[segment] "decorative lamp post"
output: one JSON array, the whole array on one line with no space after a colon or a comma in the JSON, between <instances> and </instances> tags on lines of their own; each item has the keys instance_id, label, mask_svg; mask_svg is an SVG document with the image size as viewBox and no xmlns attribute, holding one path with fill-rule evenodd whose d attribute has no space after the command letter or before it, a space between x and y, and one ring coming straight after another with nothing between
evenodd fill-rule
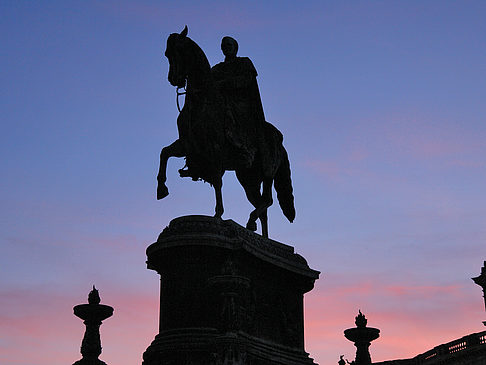
<instances>
[{"instance_id":1,"label":"decorative lamp post","mask_svg":"<svg viewBox=\"0 0 486 365\"><path fill-rule=\"evenodd\" d=\"M369 351L369 347L371 344L371 342L379 337L380 330L376 328L366 327L367 323L367 320L360 310L358 315L355 319L356 328L345 329L344 333L345 337L349 340L353 342L357 349L355 361L352 362L352 364L357 365L371 365L371 357Z\"/></svg>"},{"instance_id":2,"label":"decorative lamp post","mask_svg":"<svg viewBox=\"0 0 486 365\"><path fill-rule=\"evenodd\" d=\"M486 309L486 262L485 260L483 266L481 270L481 274L477 277L471 279L476 283L476 284L482 287L483 291L483 295L485 303L485 311ZM486 327L486 321L485 321L483 323Z\"/></svg>"},{"instance_id":3,"label":"decorative lamp post","mask_svg":"<svg viewBox=\"0 0 486 365\"><path fill-rule=\"evenodd\" d=\"M74 363L73 365L106 365L106 363L98 359L98 358L102 351L99 328L102 323L102 321L112 316L113 312L113 308L110 306L100 304L100 298L98 290L93 285L93 289L88 296L88 304L82 304L78 305L73 308L75 315L83 320L86 327L85 333L82 341L81 348L82 359Z\"/></svg>"}]
</instances>

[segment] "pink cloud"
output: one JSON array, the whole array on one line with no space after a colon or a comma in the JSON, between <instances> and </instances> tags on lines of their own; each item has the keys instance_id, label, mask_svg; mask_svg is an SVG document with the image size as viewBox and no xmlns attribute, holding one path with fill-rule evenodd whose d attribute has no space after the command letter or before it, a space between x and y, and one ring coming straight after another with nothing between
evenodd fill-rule
<instances>
[{"instance_id":1,"label":"pink cloud","mask_svg":"<svg viewBox=\"0 0 486 365\"><path fill-rule=\"evenodd\" d=\"M486 167L486 161L474 160L450 159L452 160L449 161L449 165L454 167L471 168L473 169L482 168Z\"/></svg>"},{"instance_id":2,"label":"pink cloud","mask_svg":"<svg viewBox=\"0 0 486 365\"><path fill-rule=\"evenodd\" d=\"M305 167L327 179L334 181L341 181L350 177L358 178L360 182L375 184L409 182L413 179L415 175L401 176L410 168L401 168L403 164L413 163L417 172L427 179L437 178L436 173L456 169L477 169L486 167L486 134L482 131L471 132L470 128L463 128L455 122L447 121L435 122L431 116L400 113L378 114L373 120L361 121L347 131L340 144L335 150L334 157L315 158L304 162Z\"/></svg>"},{"instance_id":3,"label":"pink cloud","mask_svg":"<svg viewBox=\"0 0 486 365\"><path fill-rule=\"evenodd\" d=\"M343 166L338 165L338 163L333 161L326 161L310 160L305 162L305 166L309 168L313 171L317 173L326 177L334 180L343 175L348 175L351 173L345 170Z\"/></svg>"},{"instance_id":4,"label":"pink cloud","mask_svg":"<svg viewBox=\"0 0 486 365\"><path fill-rule=\"evenodd\" d=\"M486 150L485 134L480 131L476 131L472 134L470 129L462 128L456 123L448 121L435 122L434 120L428 119L434 117L404 115L394 116L389 116L391 121L383 126L384 130L383 137L393 148L397 152L410 157L424 161L444 162L444 164L449 164L453 161L460 159L468 165L476 167L480 160L484 167L484 153Z\"/></svg>"},{"instance_id":5,"label":"pink cloud","mask_svg":"<svg viewBox=\"0 0 486 365\"><path fill-rule=\"evenodd\" d=\"M370 158L370 152L362 146L356 145L357 146L352 146L341 155L333 159L308 159L303 162L304 166L317 174L322 175L327 179L335 180L340 180L351 177L359 177L367 179L371 179L374 174L371 170L367 169L364 162Z\"/></svg>"},{"instance_id":6,"label":"pink cloud","mask_svg":"<svg viewBox=\"0 0 486 365\"><path fill-rule=\"evenodd\" d=\"M324 160L310 159L303 162L303 166L314 174L320 177L327 183L347 183L352 184L354 190L357 185L373 189L379 188L384 193L383 188L393 189L402 188L407 182L405 178L394 173L394 171L379 171L368 166L364 162L372 158L368 152L351 152L346 158L331 160L330 159Z\"/></svg>"},{"instance_id":7,"label":"pink cloud","mask_svg":"<svg viewBox=\"0 0 486 365\"><path fill-rule=\"evenodd\" d=\"M355 147L354 149L350 151L348 159L353 162L360 162L364 160L369 157L370 153L365 148L361 147Z\"/></svg>"},{"instance_id":8,"label":"pink cloud","mask_svg":"<svg viewBox=\"0 0 486 365\"><path fill-rule=\"evenodd\" d=\"M433 297L439 295L452 295L456 297L460 295L460 288L458 285L438 286L411 286L397 285L393 285L385 288L387 292L394 296L401 297L406 296L411 297L428 298Z\"/></svg>"}]
</instances>

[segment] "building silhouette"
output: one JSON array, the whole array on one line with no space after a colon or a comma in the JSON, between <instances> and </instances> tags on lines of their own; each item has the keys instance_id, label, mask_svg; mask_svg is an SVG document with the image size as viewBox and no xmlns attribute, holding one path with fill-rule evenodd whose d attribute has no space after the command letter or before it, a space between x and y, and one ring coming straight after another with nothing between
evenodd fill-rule
<instances>
[{"instance_id":1,"label":"building silhouette","mask_svg":"<svg viewBox=\"0 0 486 365\"><path fill-rule=\"evenodd\" d=\"M486 365L486 331L470 334L463 337L447 343L439 345L427 351L412 358L407 359L394 360L372 363L376 365L463 365Z\"/></svg>"},{"instance_id":2,"label":"building silhouette","mask_svg":"<svg viewBox=\"0 0 486 365\"><path fill-rule=\"evenodd\" d=\"M436 346L433 348L412 358L408 359L393 360L373 363L377 365L486 365L486 331L476 333L472 333L450 342ZM480 276L471 279L477 284L482 287L484 294L486 285L486 262L485 260ZM486 295L485 297L485 309L486 307ZM486 321L482 323L486 326Z\"/></svg>"}]
</instances>

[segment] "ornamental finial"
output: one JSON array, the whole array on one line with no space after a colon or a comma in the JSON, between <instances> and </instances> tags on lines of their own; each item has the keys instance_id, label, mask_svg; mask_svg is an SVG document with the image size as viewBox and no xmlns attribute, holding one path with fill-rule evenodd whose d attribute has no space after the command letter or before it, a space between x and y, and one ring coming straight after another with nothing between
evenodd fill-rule
<instances>
[{"instance_id":1,"label":"ornamental finial","mask_svg":"<svg viewBox=\"0 0 486 365\"><path fill-rule=\"evenodd\" d=\"M93 285L93 288L91 292L89 293L88 298L88 303L91 304L100 304L101 301L98 290L95 287L95 285Z\"/></svg>"},{"instance_id":2,"label":"ornamental finial","mask_svg":"<svg viewBox=\"0 0 486 365\"><path fill-rule=\"evenodd\" d=\"M358 316L355 317L355 323L357 327L366 327L367 323L367 319L366 319L365 315L362 314L360 310Z\"/></svg>"}]
</instances>

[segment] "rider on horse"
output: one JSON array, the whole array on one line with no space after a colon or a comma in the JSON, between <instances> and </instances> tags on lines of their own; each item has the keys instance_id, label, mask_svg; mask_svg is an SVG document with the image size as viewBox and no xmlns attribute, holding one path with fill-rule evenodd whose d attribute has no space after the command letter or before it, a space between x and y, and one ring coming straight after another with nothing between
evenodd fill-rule
<instances>
[{"instance_id":1,"label":"rider on horse","mask_svg":"<svg viewBox=\"0 0 486 365\"><path fill-rule=\"evenodd\" d=\"M261 154L262 161L265 167L267 159L266 147L264 141L264 129L265 117L256 78L257 72L251 60L246 57L237 57L238 45L237 40L227 36L222 39L221 48L226 60L212 67L211 72L215 86L225 100L225 136L231 147L234 157L239 161L241 165L250 167L253 163L258 152Z\"/></svg>"},{"instance_id":2,"label":"rider on horse","mask_svg":"<svg viewBox=\"0 0 486 365\"><path fill-rule=\"evenodd\" d=\"M161 151L158 176L157 199L162 199L169 194L166 184L167 161L171 157L185 157L187 169L179 170L181 176L188 176L195 180L203 180L213 185L216 200L215 217L221 218L224 211L222 197L222 177L226 171L235 171L236 177L243 187L248 200L255 208L250 214L246 227L251 230L256 231L256 220L260 218L263 236L268 237L267 220L267 209L273 204L272 185L277 193L277 198L284 215L292 222L295 217L295 211L290 166L287 153L283 145L283 136L273 125L265 121L263 110L256 80L257 73L251 61L244 57L236 57L238 46L234 39L225 36L222 41L222 49L226 59L212 68L201 48L187 36L187 27L180 33L173 33L168 38L165 54L169 61L169 83L180 88L186 86L187 91L184 106L177 119L179 138Z\"/></svg>"}]
</instances>

